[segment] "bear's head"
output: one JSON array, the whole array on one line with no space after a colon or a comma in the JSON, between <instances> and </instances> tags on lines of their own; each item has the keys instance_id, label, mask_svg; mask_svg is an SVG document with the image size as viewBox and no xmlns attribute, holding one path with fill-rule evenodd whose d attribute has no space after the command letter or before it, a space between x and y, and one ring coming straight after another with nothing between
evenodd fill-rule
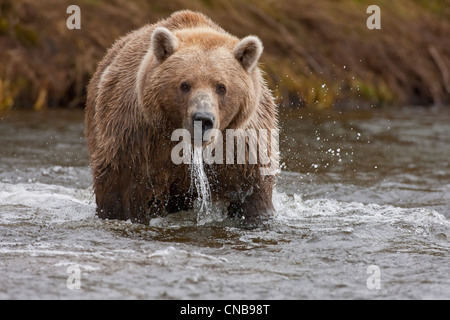
<instances>
[{"instance_id":1,"label":"bear's head","mask_svg":"<svg viewBox=\"0 0 450 320\"><path fill-rule=\"evenodd\" d=\"M264 47L258 37L252 36L245 37L241 40L227 33L203 27L170 31L162 26L153 31L148 52L144 58L139 71L137 88L139 104L145 109L159 108L165 119L173 129L188 129L194 138L194 124L201 123L202 135L209 129L216 129L220 130L242 128L258 108L262 85L261 73L257 65Z\"/></svg>"}]
</instances>

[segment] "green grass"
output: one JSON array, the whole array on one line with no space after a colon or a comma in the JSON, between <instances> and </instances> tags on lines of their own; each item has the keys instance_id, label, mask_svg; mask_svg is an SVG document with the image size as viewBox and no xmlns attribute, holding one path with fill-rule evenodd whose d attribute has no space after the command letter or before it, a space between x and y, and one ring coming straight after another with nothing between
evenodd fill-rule
<instances>
[{"instance_id":1,"label":"green grass","mask_svg":"<svg viewBox=\"0 0 450 320\"><path fill-rule=\"evenodd\" d=\"M421 104L438 101L450 105L450 96L443 83L444 75L450 71L450 10L447 0L399 0L394 2L386 0L373 1L367 0L286 0L282 1L264 0L239 1L235 0L113 0L84 0L79 2L82 18L82 30L70 31L65 28L66 8L72 3L68 0L22 1L3 0L0 4L0 71L1 78L0 109L15 107L23 108L84 105L85 95L84 88L95 70L97 64L108 48L118 37L149 22L154 22L180 9L192 9L205 13L230 33L240 36L255 34L261 38L265 47L261 62L269 84L281 106L290 107L332 108L338 105L362 102L366 105L390 105ZM366 8L371 4L378 4L381 9L382 29L374 31L366 29ZM434 58L428 51L434 49Z\"/></svg>"}]
</instances>

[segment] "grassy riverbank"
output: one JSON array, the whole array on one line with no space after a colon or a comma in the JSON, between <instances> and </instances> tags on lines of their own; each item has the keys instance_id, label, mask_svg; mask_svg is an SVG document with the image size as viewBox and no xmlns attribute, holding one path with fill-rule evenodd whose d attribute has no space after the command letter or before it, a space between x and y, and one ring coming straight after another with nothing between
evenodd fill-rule
<instances>
[{"instance_id":1,"label":"grassy riverbank","mask_svg":"<svg viewBox=\"0 0 450 320\"><path fill-rule=\"evenodd\" d=\"M107 48L120 36L146 23L151 23L181 9L197 10L206 14L231 33L241 36L256 34L262 39L266 49L261 62L268 81L280 104L286 107L338 108L344 106L380 106L450 104L450 6L448 0L398 0L394 1L322 0L311 1L301 0L251 0L247 1L227 0L151 0L116 0L112 1L90 0L46 0L42 1L24 0L1 0L0 8L0 110L14 108L83 107L85 97L85 87ZM370 30L366 27L367 7L375 3L381 8L381 30ZM67 6L77 4L81 10L81 30L70 30L66 28Z\"/></svg>"}]
</instances>

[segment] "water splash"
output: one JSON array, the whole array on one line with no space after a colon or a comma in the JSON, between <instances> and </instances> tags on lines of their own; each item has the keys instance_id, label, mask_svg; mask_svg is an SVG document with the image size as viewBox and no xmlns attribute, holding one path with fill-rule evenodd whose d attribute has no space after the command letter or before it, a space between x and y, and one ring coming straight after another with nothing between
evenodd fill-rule
<instances>
[{"instance_id":1,"label":"water splash","mask_svg":"<svg viewBox=\"0 0 450 320\"><path fill-rule=\"evenodd\" d=\"M195 186L198 196L197 200L199 201L200 205L197 216L197 224L199 225L204 224L207 217L211 214L212 208L212 203L211 192L209 183L208 179L204 170L203 161L203 150L201 146L195 146L193 149L190 169L191 175L191 192L193 191L193 187Z\"/></svg>"}]
</instances>

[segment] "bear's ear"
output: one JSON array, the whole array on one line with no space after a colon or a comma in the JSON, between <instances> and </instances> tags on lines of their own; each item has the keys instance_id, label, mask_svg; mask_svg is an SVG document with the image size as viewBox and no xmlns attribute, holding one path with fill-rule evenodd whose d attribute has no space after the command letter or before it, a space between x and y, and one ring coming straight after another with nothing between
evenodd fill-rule
<instances>
[{"instance_id":1,"label":"bear's ear","mask_svg":"<svg viewBox=\"0 0 450 320\"><path fill-rule=\"evenodd\" d=\"M263 45L261 41L258 37L254 36L247 36L240 41L235 48L234 51L235 58L238 60L246 71L251 72L256 65L263 51Z\"/></svg>"},{"instance_id":2,"label":"bear's ear","mask_svg":"<svg viewBox=\"0 0 450 320\"><path fill-rule=\"evenodd\" d=\"M168 58L171 55L178 49L179 43L178 39L166 28L162 27L157 27L154 31L151 38L151 46L153 53L156 58L158 62L162 62Z\"/></svg>"}]
</instances>

